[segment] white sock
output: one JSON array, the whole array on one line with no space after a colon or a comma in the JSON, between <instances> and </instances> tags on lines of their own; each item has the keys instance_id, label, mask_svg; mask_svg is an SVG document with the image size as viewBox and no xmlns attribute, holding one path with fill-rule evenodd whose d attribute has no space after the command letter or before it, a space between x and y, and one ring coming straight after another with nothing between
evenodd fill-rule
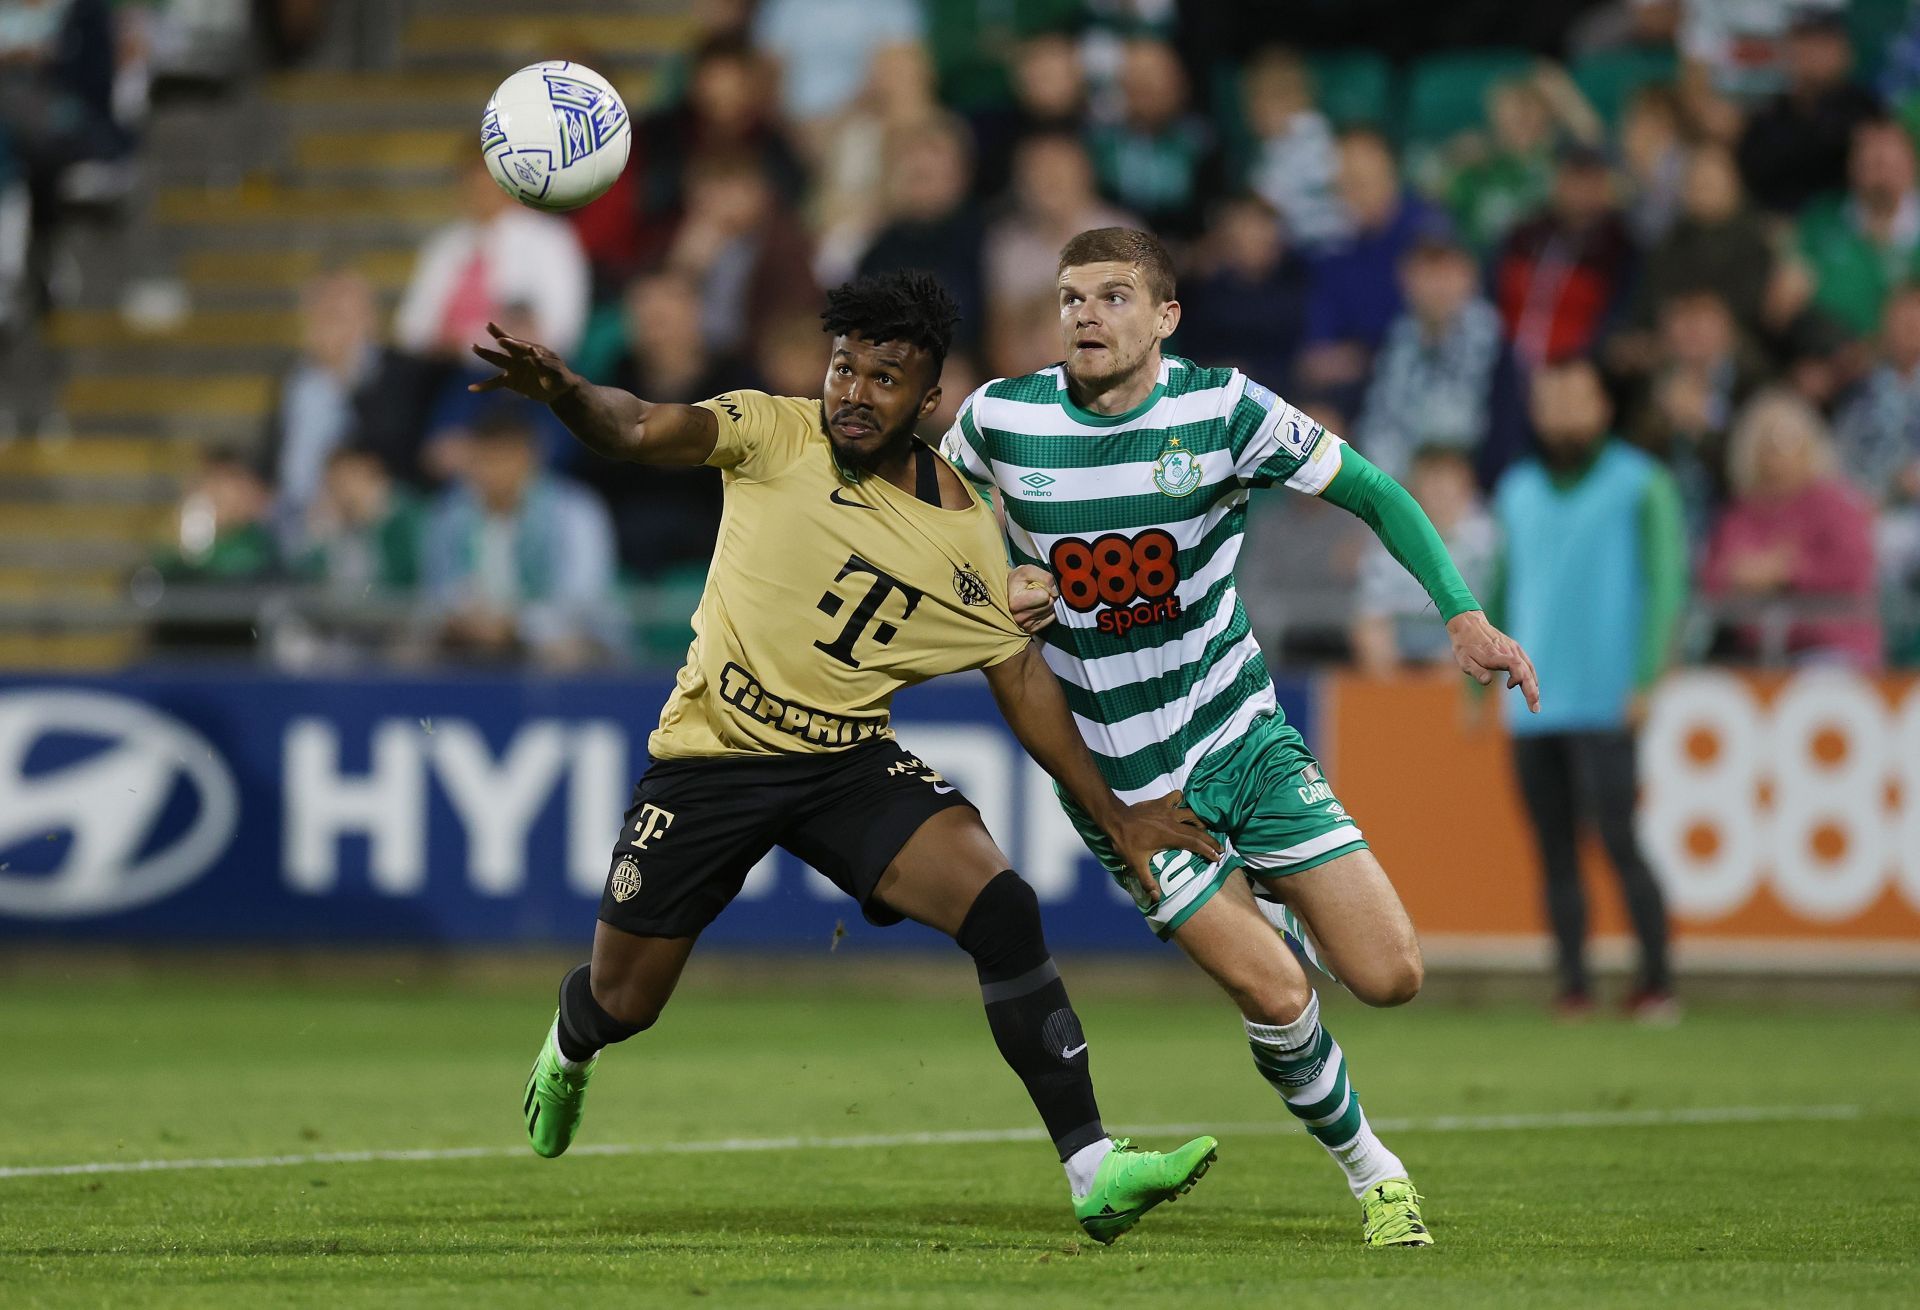
<instances>
[{"instance_id":1,"label":"white sock","mask_svg":"<svg viewBox=\"0 0 1920 1310\"><path fill-rule=\"evenodd\" d=\"M1327 1147L1328 1153L1342 1167L1354 1197L1358 1200L1372 1187L1387 1179L1407 1176L1407 1170L1398 1157L1380 1141L1369 1124L1363 1123L1359 1132L1350 1142L1337 1147Z\"/></svg>"},{"instance_id":2,"label":"white sock","mask_svg":"<svg viewBox=\"0 0 1920 1310\"><path fill-rule=\"evenodd\" d=\"M1102 1138L1076 1151L1063 1162L1073 1199L1078 1202L1091 1192L1099 1165L1113 1149L1111 1138Z\"/></svg>"},{"instance_id":3,"label":"white sock","mask_svg":"<svg viewBox=\"0 0 1920 1310\"><path fill-rule=\"evenodd\" d=\"M578 1072L590 1066L597 1058L598 1052L583 1061L574 1061L567 1057L558 1040L558 1021L557 1018L550 1032L549 1039L553 1052L563 1069L569 1072Z\"/></svg>"}]
</instances>

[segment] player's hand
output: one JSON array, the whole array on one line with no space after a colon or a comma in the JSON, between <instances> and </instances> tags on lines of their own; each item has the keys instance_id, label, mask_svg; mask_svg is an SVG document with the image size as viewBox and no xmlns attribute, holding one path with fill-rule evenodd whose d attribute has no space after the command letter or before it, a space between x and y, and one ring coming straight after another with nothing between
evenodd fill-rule
<instances>
[{"instance_id":1,"label":"player's hand","mask_svg":"<svg viewBox=\"0 0 1920 1310\"><path fill-rule=\"evenodd\" d=\"M1446 624L1455 660L1461 670L1484 686L1491 686L1499 672L1507 673L1507 689L1520 688L1531 712L1538 713L1540 704L1537 676L1529 658L1517 642L1492 626L1481 611L1471 611L1458 615Z\"/></svg>"},{"instance_id":2,"label":"player's hand","mask_svg":"<svg viewBox=\"0 0 1920 1310\"><path fill-rule=\"evenodd\" d=\"M1018 565L1010 571L1008 582L1011 614L1020 629L1029 635L1036 635L1055 621L1054 601L1058 598L1057 584L1051 574L1034 565Z\"/></svg>"},{"instance_id":3,"label":"player's hand","mask_svg":"<svg viewBox=\"0 0 1920 1310\"><path fill-rule=\"evenodd\" d=\"M1161 894L1150 863L1155 853L1170 849L1181 849L1199 855L1210 862L1220 859L1223 850L1184 801L1177 790L1157 798L1122 808L1107 832L1119 856L1153 900Z\"/></svg>"},{"instance_id":4,"label":"player's hand","mask_svg":"<svg viewBox=\"0 0 1920 1310\"><path fill-rule=\"evenodd\" d=\"M492 349L476 344L472 348L475 355L500 371L497 375L469 385L469 392L483 393L505 388L542 403L550 403L574 385L577 379L561 358L548 347L511 337L490 321L486 328L498 347Z\"/></svg>"}]
</instances>

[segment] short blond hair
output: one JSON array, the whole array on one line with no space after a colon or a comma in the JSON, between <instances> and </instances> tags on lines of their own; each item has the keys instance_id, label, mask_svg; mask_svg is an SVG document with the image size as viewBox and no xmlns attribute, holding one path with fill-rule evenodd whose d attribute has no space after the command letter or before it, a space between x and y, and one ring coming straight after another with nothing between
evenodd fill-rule
<instances>
[{"instance_id":1,"label":"short blond hair","mask_svg":"<svg viewBox=\"0 0 1920 1310\"><path fill-rule=\"evenodd\" d=\"M1772 388L1751 399L1737 419L1730 438L1727 459L1728 483L1735 497L1751 496L1757 485L1762 448L1777 442L1794 443L1806 452L1809 469L1819 478L1831 476L1837 471L1837 456L1821 413L1798 394L1783 388Z\"/></svg>"}]
</instances>

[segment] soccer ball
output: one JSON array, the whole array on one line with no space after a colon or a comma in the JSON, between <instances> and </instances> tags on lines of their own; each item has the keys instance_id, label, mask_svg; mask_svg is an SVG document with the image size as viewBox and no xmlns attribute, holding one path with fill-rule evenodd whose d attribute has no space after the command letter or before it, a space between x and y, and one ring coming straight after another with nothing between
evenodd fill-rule
<instances>
[{"instance_id":1,"label":"soccer ball","mask_svg":"<svg viewBox=\"0 0 1920 1310\"><path fill-rule=\"evenodd\" d=\"M482 119L481 146L483 157L494 180L513 198L530 207L550 212L581 208L605 193L623 170L629 157L631 133L629 111L606 78L580 64L551 60L524 68L508 77L489 100Z\"/></svg>"}]
</instances>

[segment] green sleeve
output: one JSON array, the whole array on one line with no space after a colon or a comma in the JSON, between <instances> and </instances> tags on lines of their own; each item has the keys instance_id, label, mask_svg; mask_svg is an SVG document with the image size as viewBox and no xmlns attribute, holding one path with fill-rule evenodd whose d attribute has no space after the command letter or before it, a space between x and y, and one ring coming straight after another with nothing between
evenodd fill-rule
<instances>
[{"instance_id":1,"label":"green sleeve","mask_svg":"<svg viewBox=\"0 0 1920 1310\"><path fill-rule=\"evenodd\" d=\"M1666 469L1657 469L1649 481L1641 508L1640 529L1645 583L1640 647L1636 656L1635 687L1642 690L1651 686L1665 669L1670 658L1687 591L1688 565L1683 516L1677 486Z\"/></svg>"},{"instance_id":2,"label":"green sleeve","mask_svg":"<svg viewBox=\"0 0 1920 1310\"><path fill-rule=\"evenodd\" d=\"M1421 583L1445 620L1482 608L1453 563L1442 539L1421 507L1406 489L1349 446L1342 449L1340 468L1322 494L1323 498L1362 519L1375 533L1391 555Z\"/></svg>"}]
</instances>

